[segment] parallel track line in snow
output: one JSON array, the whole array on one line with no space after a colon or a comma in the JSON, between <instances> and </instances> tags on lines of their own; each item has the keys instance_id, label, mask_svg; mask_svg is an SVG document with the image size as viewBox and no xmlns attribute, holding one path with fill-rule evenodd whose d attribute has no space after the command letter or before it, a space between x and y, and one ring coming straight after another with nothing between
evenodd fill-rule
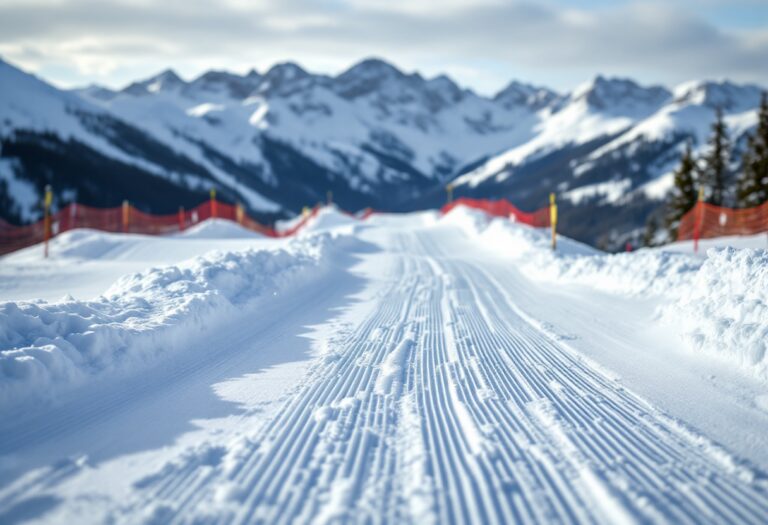
<instances>
[{"instance_id":1,"label":"parallel track line in snow","mask_svg":"<svg viewBox=\"0 0 768 525\"><path fill-rule=\"evenodd\" d=\"M679 522L764 523L768 513L768 492L745 468L722 461L709 444L632 393L556 339L517 305L514 294L520 279L514 271L492 271L468 257L444 253L433 229L396 233L380 242L394 263L371 300L367 316L334 335L327 350L266 423L251 432L240 447L203 448L148 477L112 519L127 522L147 501L166 503L172 510L168 523L274 523L350 521L372 523L508 523Z\"/></svg>"}]
</instances>

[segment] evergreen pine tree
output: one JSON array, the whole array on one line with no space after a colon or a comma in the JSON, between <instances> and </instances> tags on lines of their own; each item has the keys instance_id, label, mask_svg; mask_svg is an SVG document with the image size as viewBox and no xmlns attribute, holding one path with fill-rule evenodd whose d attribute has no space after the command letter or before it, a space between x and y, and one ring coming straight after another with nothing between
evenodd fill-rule
<instances>
[{"instance_id":1,"label":"evergreen pine tree","mask_svg":"<svg viewBox=\"0 0 768 525\"><path fill-rule=\"evenodd\" d=\"M704 187L708 202L718 206L723 206L725 183L727 175L729 158L730 158L728 133L724 122L722 110L718 108L716 112L716 119L712 126L712 134L709 140L709 150L705 157L700 182Z\"/></svg>"},{"instance_id":2,"label":"evergreen pine tree","mask_svg":"<svg viewBox=\"0 0 768 525\"><path fill-rule=\"evenodd\" d=\"M659 228L657 217L654 215L650 215L646 223L646 227L643 235L642 244L645 247L652 247L656 245L658 241L657 236Z\"/></svg>"},{"instance_id":3,"label":"evergreen pine tree","mask_svg":"<svg viewBox=\"0 0 768 525\"><path fill-rule=\"evenodd\" d=\"M680 164L674 174L674 185L666 207L666 229L668 233L668 240L673 242L677 237L677 233L681 218L690 210L695 206L698 197L695 185L694 176L696 169L696 162L693 156L690 142L688 142L681 158Z\"/></svg>"},{"instance_id":4,"label":"evergreen pine tree","mask_svg":"<svg viewBox=\"0 0 768 525\"><path fill-rule=\"evenodd\" d=\"M768 200L768 94L764 92L762 96L757 127L754 133L749 139L748 147L743 160L743 173L739 180L737 191L738 203L740 207L751 207L759 205Z\"/></svg>"}]
</instances>

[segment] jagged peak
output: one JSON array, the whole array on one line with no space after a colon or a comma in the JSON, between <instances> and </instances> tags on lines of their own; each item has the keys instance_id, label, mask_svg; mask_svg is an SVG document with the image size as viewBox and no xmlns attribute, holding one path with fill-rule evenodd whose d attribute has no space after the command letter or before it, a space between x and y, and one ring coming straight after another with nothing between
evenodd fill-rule
<instances>
[{"instance_id":1,"label":"jagged peak","mask_svg":"<svg viewBox=\"0 0 768 525\"><path fill-rule=\"evenodd\" d=\"M674 98L676 103L706 106L713 109L719 108L728 111L736 111L758 106L763 89L758 86L750 84L739 84L726 80L685 81L674 88Z\"/></svg>"},{"instance_id":2,"label":"jagged peak","mask_svg":"<svg viewBox=\"0 0 768 525\"><path fill-rule=\"evenodd\" d=\"M174 90L186 84L184 80L172 69L168 68L153 76L142 81L134 82L122 90L123 92L135 95L165 91Z\"/></svg>"},{"instance_id":3,"label":"jagged peak","mask_svg":"<svg viewBox=\"0 0 768 525\"><path fill-rule=\"evenodd\" d=\"M309 73L296 63L294 62L288 61L275 64L268 70L264 77L272 81L278 80L285 81L295 80L309 76Z\"/></svg>"},{"instance_id":4,"label":"jagged peak","mask_svg":"<svg viewBox=\"0 0 768 525\"><path fill-rule=\"evenodd\" d=\"M515 106L525 106L537 109L543 108L555 100L559 97L558 93L548 88L534 85L513 80L508 84L493 97L494 101L508 108Z\"/></svg>"},{"instance_id":5,"label":"jagged peak","mask_svg":"<svg viewBox=\"0 0 768 525\"><path fill-rule=\"evenodd\" d=\"M440 89L459 90L460 92L461 89L452 79L445 74L440 74L428 80L427 83L430 87Z\"/></svg>"},{"instance_id":6,"label":"jagged peak","mask_svg":"<svg viewBox=\"0 0 768 525\"><path fill-rule=\"evenodd\" d=\"M570 95L570 99L574 101L585 101L589 106L599 109L606 109L615 105L630 105L634 104L659 105L671 97L671 92L661 85L642 86L630 78L608 77L598 74L593 79L578 86Z\"/></svg>"}]
</instances>

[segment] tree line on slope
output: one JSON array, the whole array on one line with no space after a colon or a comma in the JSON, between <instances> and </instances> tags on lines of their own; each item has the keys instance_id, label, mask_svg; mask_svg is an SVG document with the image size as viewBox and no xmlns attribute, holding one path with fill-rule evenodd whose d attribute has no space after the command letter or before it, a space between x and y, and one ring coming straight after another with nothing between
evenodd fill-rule
<instances>
[{"instance_id":1,"label":"tree line on slope","mask_svg":"<svg viewBox=\"0 0 768 525\"><path fill-rule=\"evenodd\" d=\"M727 127L723 119L722 109L717 110L706 152L699 159L693 154L691 142L687 142L678 167L674 172L673 187L664 208L663 217L653 216L649 218L644 238L645 246L655 246L677 240L677 233L681 218L696 205L701 190L704 202L719 206L732 205L739 208L754 207L768 201L768 94L763 92L758 117L758 123L754 133L750 134L740 168L733 178L731 167L731 146Z\"/></svg>"}]
</instances>

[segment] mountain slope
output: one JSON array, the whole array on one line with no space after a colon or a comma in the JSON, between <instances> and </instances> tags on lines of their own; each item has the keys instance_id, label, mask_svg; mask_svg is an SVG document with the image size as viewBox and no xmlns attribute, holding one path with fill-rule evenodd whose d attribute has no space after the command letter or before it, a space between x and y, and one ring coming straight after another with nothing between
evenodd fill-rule
<instances>
[{"instance_id":1,"label":"mountain slope","mask_svg":"<svg viewBox=\"0 0 768 525\"><path fill-rule=\"evenodd\" d=\"M748 85L742 86L726 82L691 82L680 85L671 92L661 87L644 88L629 80L596 78L593 82L581 86L551 110L538 134L531 140L491 158L458 177L456 193L485 196L508 195L523 207L537 207L546 203L547 194L554 191L559 194L563 213L562 228L567 235L610 249L621 248L627 240L637 243L647 216L662 203L672 184L672 174L686 141L691 141L698 154L703 152L716 109L722 108L735 148L733 169L737 170L746 134L756 125L760 88Z\"/></svg>"},{"instance_id":2,"label":"mountain slope","mask_svg":"<svg viewBox=\"0 0 768 525\"><path fill-rule=\"evenodd\" d=\"M612 249L637 236L647 216L664 199L681 146L689 138L701 150L716 107L723 107L737 147L734 166L738 165L744 135L755 123L760 88L723 82L690 82L671 90L658 86L642 86L631 80L597 77L567 94L514 81L490 98L462 88L445 75L429 78L402 71L380 59L366 59L336 76L312 74L293 62L281 63L262 73L253 70L243 75L211 70L188 82L170 69L117 90L93 86L71 92L61 91L5 63L0 63L0 137L3 147L0 163L0 203L4 203L3 217L17 222L38 218L40 194L46 182L54 185L58 204L75 200L94 205L117 205L125 197L147 211L167 213L204 199L208 189L215 186L224 200L243 202L249 212L265 220L288 216L325 198L329 190L340 207L354 211L366 207L396 211L438 206L444 202L444 184L454 180L457 195L510 199L525 210L545 206L549 192L557 192L562 205L564 231L575 238Z\"/></svg>"}]
</instances>

